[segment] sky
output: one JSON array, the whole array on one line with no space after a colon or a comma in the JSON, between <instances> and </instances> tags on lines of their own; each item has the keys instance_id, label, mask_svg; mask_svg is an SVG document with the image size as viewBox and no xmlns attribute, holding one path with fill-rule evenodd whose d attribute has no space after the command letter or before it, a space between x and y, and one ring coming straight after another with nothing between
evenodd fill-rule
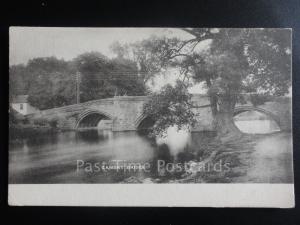
<instances>
[{"instance_id":1,"label":"sky","mask_svg":"<svg viewBox=\"0 0 300 225\"><path fill-rule=\"evenodd\" d=\"M22 63L26 64L28 60L37 57L45 57L54 56L60 59L70 60L82 53L90 51L98 51L109 57L113 56L109 49L110 45L117 40L121 43L131 43L148 38L152 35L163 36L175 36L182 39L188 39L192 37L191 35L179 29L171 28L57 28L35 27L10 27L10 65L18 64Z\"/></svg>"},{"instance_id":2,"label":"sky","mask_svg":"<svg viewBox=\"0 0 300 225\"><path fill-rule=\"evenodd\" d=\"M93 51L98 51L110 58L114 56L110 49L111 44L117 41L121 43L131 43L148 38L153 35L159 36L176 37L183 40L192 38L193 36L182 30L177 28L60 28L38 27L11 27L9 33L10 37L9 56L9 61L10 65L22 64L26 64L30 59L38 57L47 57L54 56L59 59L70 60L83 53ZM167 83L175 83L176 77L173 73L165 76L158 76L155 80L154 85L150 88L157 90ZM189 89L191 93L202 93L205 91L200 84Z\"/></svg>"}]
</instances>

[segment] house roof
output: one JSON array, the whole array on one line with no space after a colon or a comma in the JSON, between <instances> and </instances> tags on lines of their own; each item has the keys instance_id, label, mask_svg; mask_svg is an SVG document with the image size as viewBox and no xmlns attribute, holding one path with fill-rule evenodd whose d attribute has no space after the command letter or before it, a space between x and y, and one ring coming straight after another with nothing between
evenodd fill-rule
<instances>
[{"instance_id":1,"label":"house roof","mask_svg":"<svg viewBox=\"0 0 300 225\"><path fill-rule=\"evenodd\" d=\"M27 103L28 101L28 95L19 95L15 96L12 100L12 103Z\"/></svg>"}]
</instances>

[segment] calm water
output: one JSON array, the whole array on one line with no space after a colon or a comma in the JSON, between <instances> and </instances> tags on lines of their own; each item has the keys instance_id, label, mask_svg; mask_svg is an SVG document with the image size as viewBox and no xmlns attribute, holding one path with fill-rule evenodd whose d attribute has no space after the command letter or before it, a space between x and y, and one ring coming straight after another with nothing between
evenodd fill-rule
<instances>
[{"instance_id":1,"label":"calm water","mask_svg":"<svg viewBox=\"0 0 300 225\"><path fill-rule=\"evenodd\" d=\"M213 139L214 133L197 133L189 134L185 132L178 133L171 129L168 133L168 138L151 139L146 135L139 134L136 132L113 132L109 130L93 130L78 132L66 132L49 135L44 135L25 140L20 143L10 145L9 164L9 173L10 183L110 183L121 182L132 176L137 177L142 180L146 178L157 178L157 160L164 160L164 162L185 161L196 158L195 152L199 152L199 146ZM151 166L145 171L141 169L119 170L114 169L103 171L96 171L96 163L114 165L118 163L113 160L119 160L118 165L122 165L123 162L128 163L144 163L148 162ZM163 179L168 179L171 177L167 175Z\"/></svg>"},{"instance_id":2,"label":"calm water","mask_svg":"<svg viewBox=\"0 0 300 225\"><path fill-rule=\"evenodd\" d=\"M24 140L18 143L10 143L9 160L9 179L10 183L113 183L122 182L131 177L135 177L142 181L146 179L160 179L156 182L163 182L181 175L157 170L158 159L162 161L166 164L170 162L187 162L191 160L198 159L205 150L205 146L213 140L215 134L211 132L200 132L196 133L178 132L171 127L166 138L160 138L152 139L145 135L140 134L136 132L113 132L109 130L93 130L77 132L73 131L54 134L41 135ZM252 133L256 131L271 132L275 131L277 127L267 126L265 121L238 121L238 125L241 130ZM115 166L118 165L128 165L128 163L137 163L134 165L149 163L149 167L146 171L142 169L116 169L108 167L106 170L101 169L103 165Z\"/></svg>"}]
</instances>

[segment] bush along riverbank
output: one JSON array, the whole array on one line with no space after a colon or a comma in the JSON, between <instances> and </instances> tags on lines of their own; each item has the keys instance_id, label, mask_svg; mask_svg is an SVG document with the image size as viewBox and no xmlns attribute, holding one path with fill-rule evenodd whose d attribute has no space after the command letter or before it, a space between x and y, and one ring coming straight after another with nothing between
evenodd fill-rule
<instances>
[{"instance_id":1,"label":"bush along riverbank","mask_svg":"<svg viewBox=\"0 0 300 225\"><path fill-rule=\"evenodd\" d=\"M58 132L59 130L57 127L57 122L55 121L49 121L42 119L29 120L27 117L10 108L9 113L9 142L12 143L16 142L20 142L24 139L45 133L45 134L49 133Z\"/></svg>"},{"instance_id":2,"label":"bush along riverbank","mask_svg":"<svg viewBox=\"0 0 300 225\"><path fill-rule=\"evenodd\" d=\"M40 126L29 124L24 125L24 124L14 124L9 126L9 140L13 142L17 142L23 139L29 138L34 136L36 135L53 133L58 132L61 130L59 129L54 127L48 126Z\"/></svg>"}]
</instances>

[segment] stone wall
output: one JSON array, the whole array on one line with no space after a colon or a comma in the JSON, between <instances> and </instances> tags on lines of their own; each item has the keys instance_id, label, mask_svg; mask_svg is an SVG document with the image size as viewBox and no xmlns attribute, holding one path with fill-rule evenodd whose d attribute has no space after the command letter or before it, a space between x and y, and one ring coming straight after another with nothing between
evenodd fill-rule
<instances>
[{"instance_id":1,"label":"stone wall","mask_svg":"<svg viewBox=\"0 0 300 225\"><path fill-rule=\"evenodd\" d=\"M139 97L115 97L114 100L114 111L115 119L113 125L113 131L135 130L136 130L136 122L143 112L143 106L145 102L149 99L145 96L141 96Z\"/></svg>"}]
</instances>

